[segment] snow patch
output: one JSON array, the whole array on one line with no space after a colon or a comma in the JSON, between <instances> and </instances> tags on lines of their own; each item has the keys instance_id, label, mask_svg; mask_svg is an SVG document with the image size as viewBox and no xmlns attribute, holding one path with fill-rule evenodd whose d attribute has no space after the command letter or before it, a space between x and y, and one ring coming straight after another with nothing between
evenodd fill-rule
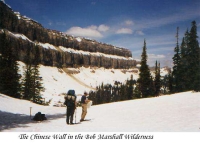
<instances>
[{"instance_id":1,"label":"snow patch","mask_svg":"<svg viewBox=\"0 0 200 143\"><path fill-rule=\"evenodd\" d=\"M62 51L67 52L78 54L88 55L99 56L97 57L103 56L109 58L118 59L129 60L133 60L133 58L131 57L126 57L114 55L111 55L98 52L91 52L79 50L71 49L73 48L68 48L61 46L58 47L62 50Z\"/></svg>"},{"instance_id":2,"label":"snow patch","mask_svg":"<svg viewBox=\"0 0 200 143\"><path fill-rule=\"evenodd\" d=\"M7 5L7 8L8 6L11 10L11 6L6 3L5 0L1 0L3 3Z\"/></svg>"},{"instance_id":3,"label":"snow patch","mask_svg":"<svg viewBox=\"0 0 200 143\"><path fill-rule=\"evenodd\" d=\"M43 48L50 49L57 50L54 45L52 45L48 43L39 43L37 44L43 47Z\"/></svg>"},{"instance_id":4,"label":"snow patch","mask_svg":"<svg viewBox=\"0 0 200 143\"><path fill-rule=\"evenodd\" d=\"M22 34L15 34L9 31L9 35L10 34L16 37L16 38L20 38L24 40L28 40L29 42L33 43L31 40L24 35Z\"/></svg>"},{"instance_id":5,"label":"snow patch","mask_svg":"<svg viewBox=\"0 0 200 143\"><path fill-rule=\"evenodd\" d=\"M83 40L79 37L78 37L75 39L79 42L81 42Z\"/></svg>"}]
</instances>

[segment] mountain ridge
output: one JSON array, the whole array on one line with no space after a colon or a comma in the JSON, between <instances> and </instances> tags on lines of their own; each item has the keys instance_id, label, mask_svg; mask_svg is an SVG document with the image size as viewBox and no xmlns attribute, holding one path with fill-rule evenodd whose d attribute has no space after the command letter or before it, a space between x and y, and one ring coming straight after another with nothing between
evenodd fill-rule
<instances>
[{"instance_id":1,"label":"mountain ridge","mask_svg":"<svg viewBox=\"0 0 200 143\"><path fill-rule=\"evenodd\" d=\"M74 37L55 30L46 29L39 23L25 16L21 16L19 12L15 12L9 7L4 3L0 0L0 10L2 14L0 16L0 28L6 30L10 31L11 33L22 34L30 40L29 42L40 43L46 44L47 43L56 47L63 47L67 49L72 49L77 52L78 51L83 51L81 54L69 51L53 52L50 49L52 55L60 55L54 57L50 64L45 65L55 66L60 65L64 67L88 66L92 66L110 68L130 68L136 66L136 60L132 59L132 54L130 50L123 48L116 47L112 45L99 42L89 39L78 37ZM114 58L110 55L117 56L125 58L123 59L118 59ZM84 56L83 52L89 52L89 56ZM96 53L105 54L99 56L93 55ZM13 45L19 45L18 39ZM21 40L22 45L19 46L25 46ZM68 60L65 60L65 57L68 57ZM60 58L59 61L56 61L57 58ZM23 61L23 57L19 60ZM109 55L107 58L105 55Z\"/></svg>"}]
</instances>

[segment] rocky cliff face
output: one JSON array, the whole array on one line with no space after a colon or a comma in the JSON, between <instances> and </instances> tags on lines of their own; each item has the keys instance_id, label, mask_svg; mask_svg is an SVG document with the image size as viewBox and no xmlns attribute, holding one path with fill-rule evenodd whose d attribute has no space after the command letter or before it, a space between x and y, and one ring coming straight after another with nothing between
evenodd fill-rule
<instances>
[{"instance_id":1,"label":"rocky cliff face","mask_svg":"<svg viewBox=\"0 0 200 143\"><path fill-rule=\"evenodd\" d=\"M41 64L51 66L66 67L89 66L93 66L109 68L128 68L132 67L136 65L136 61L131 58L132 54L128 49L120 48L110 45L102 43L96 42L98 41L82 38L69 36L64 34L64 33L52 30L46 29L39 23L29 18L20 15L19 13L13 12L11 8L1 1L0 2L0 28L2 29L0 33L0 39L4 33L6 36L6 40L13 49L18 54L19 60L24 61L26 53L28 48L30 48L33 55L35 46L39 47L40 52L39 56L41 60ZM49 44L44 45L48 42Z\"/></svg>"}]
</instances>

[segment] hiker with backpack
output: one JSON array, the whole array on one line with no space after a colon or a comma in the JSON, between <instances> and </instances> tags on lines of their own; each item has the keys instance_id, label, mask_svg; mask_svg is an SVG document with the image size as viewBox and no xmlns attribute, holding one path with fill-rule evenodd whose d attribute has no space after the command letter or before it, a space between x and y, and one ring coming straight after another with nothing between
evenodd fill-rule
<instances>
[{"instance_id":1,"label":"hiker with backpack","mask_svg":"<svg viewBox=\"0 0 200 143\"><path fill-rule=\"evenodd\" d=\"M69 124L73 125L74 124L73 122L73 118L76 107L76 98L75 91L73 90L69 90L66 96L65 97L65 103L64 103L67 107L66 119L66 123Z\"/></svg>"},{"instance_id":2,"label":"hiker with backpack","mask_svg":"<svg viewBox=\"0 0 200 143\"><path fill-rule=\"evenodd\" d=\"M80 122L81 122L85 120L85 117L87 113L87 103L91 101L90 100L89 101L87 97L88 93L86 92L84 92L84 96L83 94L81 98L82 112Z\"/></svg>"}]
</instances>

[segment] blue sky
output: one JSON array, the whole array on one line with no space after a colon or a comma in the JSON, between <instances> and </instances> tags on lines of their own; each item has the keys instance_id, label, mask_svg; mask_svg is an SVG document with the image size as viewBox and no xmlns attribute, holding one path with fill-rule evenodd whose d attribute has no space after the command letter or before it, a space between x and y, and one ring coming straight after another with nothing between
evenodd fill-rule
<instances>
[{"instance_id":1,"label":"blue sky","mask_svg":"<svg viewBox=\"0 0 200 143\"><path fill-rule=\"evenodd\" d=\"M176 28L179 27L179 42L181 43L182 38L187 28L190 29L192 20L195 20L198 27L198 37L200 32L200 0L5 0L6 3L11 6L14 11L18 11L21 15L25 15L39 22L46 28L57 30L72 35L85 37L97 40L98 41L129 49L132 51L133 58L137 59L141 59L140 57L142 52L143 42L146 38L148 58L148 65L153 66L156 60L160 61L162 66L172 66L172 58L174 54L174 48L176 44Z\"/></svg>"}]
</instances>

